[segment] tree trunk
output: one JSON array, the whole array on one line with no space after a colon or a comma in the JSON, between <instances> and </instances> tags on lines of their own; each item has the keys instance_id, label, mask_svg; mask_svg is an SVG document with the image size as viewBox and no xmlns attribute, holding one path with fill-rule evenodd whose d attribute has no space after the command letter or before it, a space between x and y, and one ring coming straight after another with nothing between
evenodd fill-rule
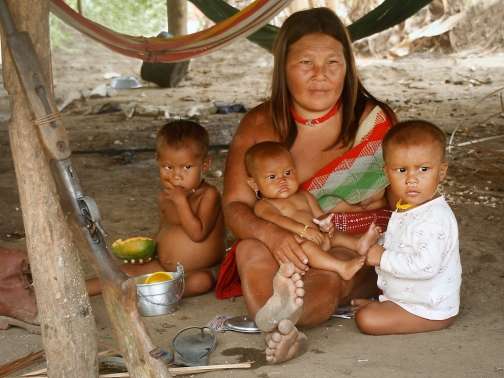
<instances>
[{"instance_id":1,"label":"tree trunk","mask_svg":"<svg viewBox=\"0 0 504 378\"><path fill-rule=\"evenodd\" d=\"M173 36L181 36L187 34L187 0L167 0L168 22L168 32Z\"/></svg>"},{"instance_id":2,"label":"tree trunk","mask_svg":"<svg viewBox=\"0 0 504 378\"><path fill-rule=\"evenodd\" d=\"M75 245L59 203L59 199L49 165L49 159L44 153L36 132L36 127L32 123L27 101L14 67L6 42L3 39L2 48L4 85L10 97L11 115L12 120L9 126L9 134L21 202L28 250L34 282L42 328L42 337L48 365L48 372L50 377L98 377L98 363L96 326L85 287L83 274L80 264L80 254ZM51 71L49 33L49 0L6 0L18 31L26 31L32 40L46 77L51 78ZM46 88L47 92L52 92L52 88Z\"/></svg>"}]
</instances>

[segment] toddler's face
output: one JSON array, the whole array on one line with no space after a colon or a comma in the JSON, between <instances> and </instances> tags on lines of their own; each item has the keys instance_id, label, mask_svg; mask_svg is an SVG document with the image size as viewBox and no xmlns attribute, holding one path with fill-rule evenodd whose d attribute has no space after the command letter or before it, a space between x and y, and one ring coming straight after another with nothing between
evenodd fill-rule
<instances>
[{"instance_id":1,"label":"toddler's face","mask_svg":"<svg viewBox=\"0 0 504 378\"><path fill-rule=\"evenodd\" d=\"M203 178L203 173L207 171L211 161L211 157L202 158L194 149L188 148L181 148L177 150L172 148L165 148L158 152L157 162L159 166L160 177L161 181L166 188L168 183L176 187L182 187L186 190L191 190L199 187Z\"/></svg>"},{"instance_id":2,"label":"toddler's face","mask_svg":"<svg viewBox=\"0 0 504 378\"><path fill-rule=\"evenodd\" d=\"M419 146L404 146L390 145L390 151L387 151L387 159L384 166L384 169L392 190L404 202L416 205L429 201L436 192L438 184L445 178L448 165L443 159L442 153L437 145L433 144L427 144Z\"/></svg>"},{"instance_id":3,"label":"toddler's face","mask_svg":"<svg viewBox=\"0 0 504 378\"><path fill-rule=\"evenodd\" d=\"M260 160L255 162L253 176L249 181L249 185L254 189L258 189L262 197L269 198L287 198L298 190L299 185L295 166L289 154L278 155L273 157Z\"/></svg>"}]
</instances>

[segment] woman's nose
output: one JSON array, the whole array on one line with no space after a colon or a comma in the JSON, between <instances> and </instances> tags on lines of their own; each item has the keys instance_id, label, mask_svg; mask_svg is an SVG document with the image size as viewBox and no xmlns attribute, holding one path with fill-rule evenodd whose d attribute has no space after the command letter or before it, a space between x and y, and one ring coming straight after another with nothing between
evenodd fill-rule
<instances>
[{"instance_id":1,"label":"woman's nose","mask_svg":"<svg viewBox=\"0 0 504 378\"><path fill-rule=\"evenodd\" d=\"M325 65L314 65L313 70L313 79L316 80L324 80L326 75L325 69Z\"/></svg>"}]
</instances>

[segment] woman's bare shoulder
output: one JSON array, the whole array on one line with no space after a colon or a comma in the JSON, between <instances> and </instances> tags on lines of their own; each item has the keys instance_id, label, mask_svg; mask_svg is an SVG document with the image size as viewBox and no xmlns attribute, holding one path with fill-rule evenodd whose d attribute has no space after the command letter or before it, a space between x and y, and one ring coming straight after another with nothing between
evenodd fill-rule
<instances>
[{"instance_id":1,"label":"woman's bare shoulder","mask_svg":"<svg viewBox=\"0 0 504 378\"><path fill-rule=\"evenodd\" d=\"M263 132L272 132L272 123L270 115L269 104L266 102L258 105L249 111L242 119L239 126L236 131L236 134L245 134L252 133L255 135L261 134Z\"/></svg>"}]
</instances>

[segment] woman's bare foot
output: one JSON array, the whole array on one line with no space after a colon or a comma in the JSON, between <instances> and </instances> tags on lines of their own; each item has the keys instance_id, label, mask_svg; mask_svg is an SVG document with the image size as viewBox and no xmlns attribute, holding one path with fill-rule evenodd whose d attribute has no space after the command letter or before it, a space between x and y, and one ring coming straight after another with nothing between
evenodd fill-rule
<instances>
[{"instance_id":1,"label":"woman's bare foot","mask_svg":"<svg viewBox=\"0 0 504 378\"><path fill-rule=\"evenodd\" d=\"M368 250L371 245L376 243L380 237L382 233L381 228L374 223L372 223L366 233L361 236L357 241L356 247L356 251L362 256L366 254Z\"/></svg>"},{"instance_id":2,"label":"woman's bare foot","mask_svg":"<svg viewBox=\"0 0 504 378\"><path fill-rule=\"evenodd\" d=\"M365 262L365 256L360 256L360 257L353 259L349 261L341 262L342 263L342 267L337 272L343 280L347 281L349 280L361 269Z\"/></svg>"},{"instance_id":3,"label":"woman's bare foot","mask_svg":"<svg viewBox=\"0 0 504 378\"><path fill-rule=\"evenodd\" d=\"M351 302L352 308L352 312L355 313L356 313L365 306L374 301L367 299L353 299Z\"/></svg>"},{"instance_id":4,"label":"woman's bare foot","mask_svg":"<svg viewBox=\"0 0 504 378\"><path fill-rule=\"evenodd\" d=\"M300 275L296 273L294 266L290 261L281 265L277 273L274 278L273 283L274 292L272 296L262 308L256 313L255 322L259 329L265 332L270 332L276 329L282 320L287 319L295 324L299 318L303 301L302 296L304 295L303 282Z\"/></svg>"},{"instance_id":5,"label":"woman's bare foot","mask_svg":"<svg viewBox=\"0 0 504 378\"><path fill-rule=\"evenodd\" d=\"M281 363L302 355L307 351L307 338L302 332L301 334L290 320L284 319L278 324L278 328L276 331L269 333L266 337L267 346L266 351L266 360L271 363Z\"/></svg>"}]
</instances>

